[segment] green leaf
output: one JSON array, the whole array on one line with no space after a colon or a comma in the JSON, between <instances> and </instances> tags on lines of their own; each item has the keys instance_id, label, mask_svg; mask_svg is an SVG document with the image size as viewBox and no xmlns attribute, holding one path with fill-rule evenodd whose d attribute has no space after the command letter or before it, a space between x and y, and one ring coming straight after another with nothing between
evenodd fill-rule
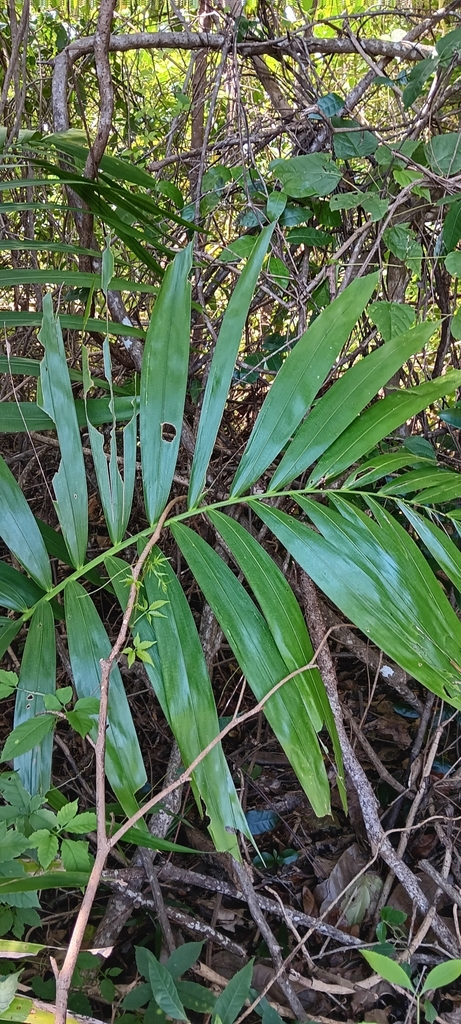
<instances>
[{"instance_id":1,"label":"green leaf","mask_svg":"<svg viewBox=\"0 0 461 1024\"><path fill-rule=\"evenodd\" d=\"M367 314L371 320L377 327L384 341L388 342L392 340L410 329L415 322L415 312L413 307L405 304L385 301L378 301L380 302L371 303L367 310ZM403 357L402 364L405 362L405 357Z\"/></svg>"},{"instance_id":2,"label":"green leaf","mask_svg":"<svg viewBox=\"0 0 461 1024\"><path fill-rule=\"evenodd\" d=\"M381 976L384 980L413 992L415 991L412 983L405 971L399 964L387 957L373 951L367 950L360 950L361 953L375 972Z\"/></svg>"},{"instance_id":3,"label":"green leaf","mask_svg":"<svg viewBox=\"0 0 461 1024\"><path fill-rule=\"evenodd\" d=\"M310 662L314 653L303 615L293 592L281 571L270 556L251 534L233 519L217 511L207 513L245 575L252 589L268 625L278 650L286 665L287 674ZM296 676L303 700L305 712L310 718L313 728L317 733L326 725L332 740L338 773L337 781L341 797L345 799L341 748L330 706L319 671L315 667Z\"/></svg>"},{"instance_id":4,"label":"green leaf","mask_svg":"<svg viewBox=\"0 0 461 1024\"><path fill-rule=\"evenodd\" d=\"M408 358L427 344L437 325L429 323L424 323L387 343L356 363L332 385L303 422L288 447L271 481L271 490L278 490L299 475L323 454L362 411L376 394Z\"/></svg>"},{"instance_id":5,"label":"green leaf","mask_svg":"<svg viewBox=\"0 0 461 1024\"><path fill-rule=\"evenodd\" d=\"M58 851L58 840L57 836L45 829L41 829L31 834L29 841L30 847L37 850L37 856L41 867L46 870L55 859Z\"/></svg>"},{"instance_id":6,"label":"green leaf","mask_svg":"<svg viewBox=\"0 0 461 1024\"><path fill-rule=\"evenodd\" d=\"M83 873L90 870L92 865L88 852L89 846L88 842L76 841L65 838L61 841L61 856L63 865L66 871L73 873Z\"/></svg>"},{"instance_id":7,"label":"green leaf","mask_svg":"<svg viewBox=\"0 0 461 1024\"><path fill-rule=\"evenodd\" d=\"M105 438L92 424L87 413L87 423L96 476L109 535L113 544L117 544L124 536L130 515L134 489L136 465L137 421L135 411L122 433L123 439L123 477L119 469L118 460L118 452L114 398L112 393L109 409L112 413L113 419L110 437L110 454L108 459L104 450ZM109 343L107 337L104 342L103 350L106 375L112 391L112 375ZM83 366L89 378L87 348L83 347ZM88 389L93 383L89 380L85 388L85 401Z\"/></svg>"},{"instance_id":8,"label":"green leaf","mask_svg":"<svg viewBox=\"0 0 461 1024\"><path fill-rule=\"evenodd\" d=\"M204 395L190 480L188 500L189 508L196 506L205 483L206 474L225 406L244 327L250 304L275 225L271 223L261 232L252 249L251 255L234 289L225 313L217 340Z\"/></svg>"},{"instance_id":9,"label":"green leaf","mask_svg":"<svg viewBox=\"0 0 461 1024\"><path fill-rule=\"evenodd\" d=\"M389 248L390 252L404 263L408 267L412 274L421 274L421 263L423 256L423 251L413 232L405 222L388 228L384 231L383 238L384 244Z\"/></svg>"},{"instance_id":10,"label":"green leaf","mask_svg":"<svg viewBox=\"0 0 461 1024\"><path fill-rule=\"evenodd\" d=\"M56 497L55 506L67 546L74 565L79 569L85 561L88 531L88 498L85 467L80 436L59 320L54 319L51 294L47 293L43 300L43 323L39 337L45 349L45 356L42 362L40 376L43 400L38 403L55 423L61 451L61 461L59 469L52 480Z\"/></svg>"},{"instance_id":11,"label":"green leaf","mask_svg":"<svg viewBox=\"0 0 461 1024\"><path fill-rule=\"evenodd\" d=\"M461 139L458 132L447 132L440 135L434 135L424 147L425 152L430 168L437 174L448 176L458 174L461 169Z\"/></svg>"},{"instance_id":12,"label":"green leaf","mask_svg":"<svg viewBox=\"0 0 461 1024\"><path fill-rule=\"evenodd\" d=\"M159 1007L170 1017L176 1020L187 1020L187 1016L182 1005L173 980L169 972L155 957L150 950L145 950L148 960L148 970L149 980L154 998Z\"/></svg>"},{"instance_id":13,"label":"green leaf","mask_svg":"<svg viewBox=\"0 0 461 1024\"><path fill-rule=\"evenodd\" d=\"M445 265L448 272L451 276L457 277L461 275L461 252L457 251L452 251L454 252L449 252L445 259ZM459 206L461 212L461 202ZM455 205L458 207L458 204Z\"/></svg>"},{"instance_id":14,"label":"green leaf","mask_svg":"<svg viewBox=\"0 0 461 1024\"><path fill-rule=\"evenodd\" d=\"M106 764L107 777L117 798L128 816L136 812L138 805L134 795L146 782L146 774L137 736L119 669L114 665L110 679ZM100 660L108 657L112 646L91 598L77 582L69 581L65 593L65 606L69 653L76 690L79 697L99 697L101 669ZM92 738L96 738L96 725L93 725Z\"/></svg>"},{"instance_id":15,"label":"green leaf","mask_svg":"<svg viewBox=\"0 0 461 1024\"><path fill-rule=\"evenodd\" d=\"M11 472L0 455L0 535L9 549L41 588L46 591L51 590L52 584L51 568L46 548L34 517L20 488Z\"/></svg>"},{"instance_id":16,"label":"green leaf","mask_svg":"<svg viewBox=\"0 0 461 1024\"><path fill-rule=\"evenodd\" d=\"M352 158L368 156L374 153L378 146L378 139L372 132L365 130L360 130L359 122L352 119L342 118L334 115L331 120L333 125L336 130L333 136L333 146L336 159L348 160ZM358 129L354 131L345 131L349 126ZM343 129L338 132L338 128Z\"/></svg>"},{"instance_id":17,"label":"green leaf","mask_svg":"<svg viewBox=\"0 0 461 1024\"><path fill-rule=\"evenodd\" d=\"M188 277L192 262L192 250L190 245L179 253L166 271L154 308L146 338L141 377L140 404L140 434L144 495L147 517L150 525L157 520L167 502L174 473L179 447L187 382L189 352L191 288Z\"/></svg>"},{"instance_id":18,"label":"green leaf","mask_svg":"<svg viewBox=\"0 0 461 1024\"><path fill-rule=\"evenodd\" d=\"M18 972L9 974L5 977L0 979L0 1013L4 1013L8 1008L12 1002L16 994L20 977L22 970Z\"/></svg>"},{"instance_id":19,"label":"green leaf","mask_svg":"<svg viewBox=\"0 0 461 1024\"><path fill-rule=\"evenodd\" d=\"M362 414L360 414L322 456L309 480L310 485L316 484L324 477L334 477L341 473L372 449L385 437L407 420L438 399L461 387L461 373L457 371L449 371L445 376L410 388L399 390L376 402Z\"/></svg>"},{"instance_id":20,"label":"green leaf","mask_svg":"<svg viewBox=\"0 0 461 1024\"><path fill-rule=\"evenodd\" d=\"M177 981L176 986L179 997L185 1007L201 1014L212 1014L216 1001L216 997L211 990L193 982L187 981Z\"/></svg>"},{"instance_id":21,"label":"green leaf","mask_svg":"<svg viewBox=\"0 0 461 1024\"><path fill-rule=\"evenodd\" d=\"M45 714L38 717L25 721L13 730L9 735L5 743L0 759L0 763L7 761L27 752L39 745L45 736L52 731L57 721L54 715Z\"/></svg>"},{"instance_id":22,"label":"green leaf","mask_svg":"<svg viewBox=\"0 0 461 1024\"><path fill-rule=\"evenodd\" d=\"M44 591L35 584L32 579L8 564L7 562L0 561L0 606L19 612L26 611L43 597Z\"/></svg>"},{"instance_id":23,"label":"green leaf","mask_svg":"<svg viewBox=\"0 0 461 1024\"><path fill-rule=\"evenodd\" d=\"M54 694L56 686L56 645L53 613L48 602L42 602L32 617L22 659L15 705L14 722L15 727L31 725L36 716L45 710L44 695ZM48 793L51 783L51 775L53 740L51 726L49 731L44 733L41 741L25 752L15 754L14 766L25 788L31 795ZM56 719L52 717L52 722L56 723Z\"/></svg>"},{"instance_id":24,"label":"green leaf","mask_svg":"<svg viewBox=\"0 0 461 1024\"><path fill-rule=\"evenodd\" d=\"M300 198L312 196L325 196L333 192L341 180L342 172L327 154L316 153L286 159L276 159L271 162L270 168L282 183L285 193L291 197Z\"/></svg>"},{"instance_id":25,"label":"green leaf","mask_svg":"<svg viewBox=\"0 0 461 1024\"><path fill-rule=\"evenodd\" d=\"M145 665L146 671L178 744L184 766L188 766L220 732L214 697L200 641L190 608L181 586L169 564L166 560L162 567L162 578L167 587L168 604L164 607L164 615L149 622L147 615L140 615L133 627L144 639L156 641L156 646L151 649L152 662ZM218 850L229 851L238 856L235 831L239 830L249 836L246 819L239 802L221 746L218 743L194 771L193 780L197 792L205 804L210 821L209 829ZM120 568L130 572L129 567L119 559L108 558L105 563L122 607L126 606L128 591ZM154 572L147 570L144 582L148 604L158 598L159 586ZM153 557L159 552L154 548Z\"/></svg>"},{"instance_id":26,"label":"green leaf","mask_svg":"<svg viewBox=\"0 0 461 1024\"><path fill-rule=\"evenodd\" d=\"M327 596L390 657L431 690L456 707L461 707L459 684L461 656L461 625L417 545L399 524L369 498L368 503L377 521L335 495L339 512L325 508L318 503L299 497L298 502L319 532L277 510L259 504L258 515Z\"/></svg>"},{"instance_id":27,"label":"green leaf","mask_svg":"<svg viewBox=\"0 0 461 1024\"><path fill-rule=\"evenodd\" d=\"M173 979L175 980L188 971L199 958L204 944L204 940L199 942L187 942L177 948L169 957L165 965L167 970Z\"/></svg>"},{"instance_id":28,"label":"green leaf","mask_svg":"<svg viewBox=\"0 0 461 1024\"><path fill-rule=\"evenodd\" d=\"M449 273L451 273L447 261L449 257L459 255L449 251L454 250L461 237L461 202L453 202L450 206L448 211L444 219L443 228L443 240L446 249L449 255L445 260L445 264Z\"/></svg>"},{"instance_id":29,"label":"green leaf","mask_svg":"<svg viewBox=\"0 0 461 1024\"><path fill-rule=\"evenodd\" d=\"M252 958L244 967L233 976L224 990L217 999L214 1007L213 1016L215 1022L219 1017L223 1024L232 1024L238 1015L249 995L253 973L254 959Z\"/></svg>"},{"instance_id":30,"label":"green leaf","mask_svg":"<svg viewBox=\"0 0 461 1024\"><path fill-rule=\"evenodd\" d=\"M257 700L261 700L273 686L287 675L286 665L278 651L266 622L240 582L218 555L203 539L181 523L175 523L170 528L195 577L224 632L243 672ZM268 700L264 712L293 767L318 817L329 813L329 785L317 737L306 709L304 699L305 686L296 675Z\"/></svg>"},{"instance_id":31,"label":"green leaf","mask_svg":"<svg viewBox=\"0 0 461 1024\"><path fill-rule=\"evenodd\" d=\"M413 67L408 76L408 83L404 89L402 95L403 104L405 111L409 108L421 94L425 84L435 71L439 62L438 58L429 57L420 61Z\"/></svg>"},{"instance_id":32,"label":"green leaf","mask_svg":"<svg viewBox=\"0 0 461 1024\"><path fill-rule=\"evenodd\" d=\"M438 965L430 971L425 980L421 991L421 995L428 991L441 988L456 980L461 974L461 959L455 959L444 962Z\"/></svg>"},{"instance_id":33,"label":"green leaf","mask_svg":"<svg viewBox=\"0 0 461 1024\"><path fill-rule=\"evenodd\" d=\"M233 482L231 496L236 497L246 491L261 475L276 457L296 429L323 382L376 286L376 274L355 281L322 312L299 340L281 367L270 389L254 427Z\"/></svg>"}]
</instances>

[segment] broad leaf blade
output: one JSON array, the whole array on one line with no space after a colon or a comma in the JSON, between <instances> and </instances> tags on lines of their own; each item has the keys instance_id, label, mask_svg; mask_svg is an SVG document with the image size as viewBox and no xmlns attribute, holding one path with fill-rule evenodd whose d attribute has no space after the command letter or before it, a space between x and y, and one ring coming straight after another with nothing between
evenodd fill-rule
<instances>
[{"instance_id":1,"label":"broad leaf blade","mask_svg":"<svg viewBox=\"0 0 461 1024\"><path fill-rule=\"evenodd\" d=\"M267 624L242 585L213 549L199 536L181 523L175 523L171 528L177 542L208 602L217 618L258 701L264 697L273 686L287 675L286 665L278 651ZM289 759L317 815L322 816L329 813L329 786L317 736L305 708L303 692L304 687L295 676L272 696L265 706L264 713Z\"/></svg>"},{"instance_id":2,"label":"broad leaf blade","mask_svg":"<svg viewBox=\"0 0 461 1024\"><path fill-rule=\"evenodd\" d=\"M433 402L461 386L461 371L450 371L442 377L404 390L397 391L378 401L355 420L322 456L309 480L309 484L316 484L324 477L332 477L337 476L368 452L386 436L407 420Z\"/></svg>"},{"instance_id":3,"label":"broad leaf blade","mask_svg":"<svg viewBox=\"0 0 461 1024\"><path fill-rule=\"evenodd\" d=\"M455 668L461 664L461 625L422 556L409 536L402 530L398 550L394 551L391 539L394 530L381 528L363 515L363 520L353 506L350 520L315 503L299 498L299 502L319 529L319 533L282 512L256 502L258 515L327 596L390 657L431 690L456 707L461 707L459 692L459 672ZM410 565L418 556L424 564L414 567Z\"/></svg>"},{"instance_id":4,"label":"broad leaf blade","mask_svg":"<svg viewBox=\"0 0 461 1024\"><path fill-rule=\"evenodd\" d=\"M167 502L176 464L180 440L188 371L190 326L191 289L188 277L192 261L191 245L179 253L166 271L154 308L146 338L141 378L140 405L140 433L144 494L147 517L150 524L157 520Z\"/></svg>"},{"instance_id":5,"label":"broad leaf blade","mask_svg":"<svg viewBox=\"0 0 461 1024\"><path fill-rule=\"evenodd\" d=\"M42 394L41 408L48 414L55 424L61 451L61 461L59 469L52 480L56 497L56 509L66 543L74 565L78 568L82 566L85 559L88 533L88 499L85 468L81 443L60 325L53 313L51 293L46 293L43 302L43 323L39 337L45 349L45 355L41 365L40 375Z\"/></svg>"},{"instance_id":6,"label":"broad leaf blade","mask_svg":"<svg viewBox=\"0 0 461 1024\"><path fill-rule=\"evenodd\" d=\"M51 566L46 549L35 519L17 482L2 457L0 455L0 535L7 546L30 575L43 590L51 590L52 586Z\"/></svg>"},{"instance_id":7,"label":"broad leaf blade","mask_svg":"<svg viewBox=\"0 0 461 1024\"><path fill-rule=\"evenodd\" d=\"M271 387L254 427L234 480L231 494L235 497L246 491L261 475L277 456L295 431L316 395L373 292L377 281L376 274L355 281L322 312L299 340L280 369Z\"/></svg>"},{"instance_id":8,"label":"broad leaf blade","mask_svg":"<svg viewBox=\"0 0 461 1024\"><path fill-rule=\"evenodd\" d=\"M134 795L145 783L147 778L134 724L118 667L114 665L110 679L106 759L106 769L108 780L125 813L129 816L139 808ZM99 697L101 672L100 660L109 655L112 646L91 598L77 582L71 581L66 586L65 607L70 661L78 697ZM96 728L92 734L94 740L96 735Z\"/></svg>"},{"instance_id":9,"label":"broad leaf blade","mask_svg":"<svg viewBox=\"0 0 461 1024\"><path fill-rule=\"evenodd\" d=\"M332 385L324 396L319 400L295 435L273 477L270 485L272 490L280 489L303 472L322 455L349 425L408 358L425 346L437 327L437 323L425 323L391 340L358 362Z\"/></svg>"},{"instance_id":10,"label":"broad leaf blade","mask_svg":"<svg viewBox=\"0 0 461 1024\"><path fill-rule=\"evenodd\" d=\"M45 711L45 707L42 694L54 694L56 686L56 645L53 613L48 602L41 602L32 617L22 658L15 706L14 727L31 720L37 715ZM46 734L39 745L29 752L15 758L14 765L24 787L32 796L36 794L45 795L51 787L51 771L53 739L51 732Z\"/></svg>"},{"instance_id":11,"label":"broad leaf blade","mask_svg":"<svg viewBox=\"0 0 461 1024\"><path fill-rule=\"evenodd\" d=\"M181 586L167 560L162 560L162 582L167 589L160 588L154 570L148 570L144 579L145 593L148 605L162 598L169 602L162 607L160 616L149 619L149 613L138 612L132 629L143 640L154 641L156 647L148 649L153 664L146 663L145 668L180 749L183 764L187 767L220 732L214 698L202 648L191 611ZM234 832L238 830L250 837L245 816L243 812L221 746L220 742L196 768L193 775L193 781L196 791L205 804L210 821L209 829L217 850L239 856ZM131 570L121 559L107 558L105 563L122 606L126 606L128 589L124 581ZM161 554L158 549L153 549L152 559Z\"/></svg>"},{"instance_id":12,"label":"broad leaf blade","mask_svg":"<svg viewBox=\"0 0 461 1024\"><path fill-rule=\"evenodd\" d=\"M189 509L197 504L204 485L207 470L226 402L243 330L251 301L266 252L276 223L272 223L261 231L245 267L235 287L226 310L216 344L204 395L191 474L188 499Z\"/></svg>"}]
</instances>

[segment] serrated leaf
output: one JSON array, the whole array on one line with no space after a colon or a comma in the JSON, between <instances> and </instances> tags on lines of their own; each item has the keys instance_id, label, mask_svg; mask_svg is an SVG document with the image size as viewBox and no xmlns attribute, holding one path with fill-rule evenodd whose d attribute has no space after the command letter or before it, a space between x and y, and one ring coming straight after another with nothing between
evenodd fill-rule
<instances>
[{"instance_id":1,"label":"serrated leaf","mask_svg":"<svg viewBox=\"0 0 461 1024\"><path fill-rule=\"evenodd\" d=\"M78 808L78 799L65 804L57 811L57 818L59 826L62 828L66 827L69 822L77 816Z\"/></svg>"}]
</instances>

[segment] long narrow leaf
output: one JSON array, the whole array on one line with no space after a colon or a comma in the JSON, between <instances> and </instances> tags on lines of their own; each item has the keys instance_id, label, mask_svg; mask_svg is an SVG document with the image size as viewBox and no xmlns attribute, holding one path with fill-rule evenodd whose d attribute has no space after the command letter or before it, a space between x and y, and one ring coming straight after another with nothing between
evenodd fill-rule
<instances>
[{"instance_id":1,"label":"long narrow leaf","mask_svg":"<svg viewBox=\"0 0 461 1024\"><path fill-rule=\"evenodd\" d=\"M150 524L157 520L167 501L175 469L180 440L188 371L190 326L191 288L188 278L192 259L191 245L178 254L167 270L154 308L146 338L141 377L140 408L140 433L144 494L147 516Z\"/></svg>"},{"instance_id":2,"label":"long narrow leaf","mask_svg":"<svg viewBox=\"0 0 461 1024\"><path fill-rule=\"evenodd\" d=\"M287 673L312 660L314 652L303 615L293 592L283 574L270 556L251 534L233 519L217 511L207 513L242 570L253 591L267 622L273 638L286 666ZM343 787L342 752L333 716L320 674L316 667L298 675L300 694L304 701L304 707L317 733L325 725L331 737L338 771L339 788Z\"/></svg>"},{"instance_id":3,"label":"long narrow leaf","mask_svg":"<svg viewBox=\"0 0 461 1024\"><path fill-rule=\"evenodd\" d=\"M56 429L53 419L34 402L0 402L0 433L19 433L27 431L43 431ZM72 397L72 402L79 427L86 427L87 419L96 426L112 422L112 415L107 398L97 399L89 399L87 403L87 415L85 415L85 405L83 400L78 399L74 402ZM138 398L126 396L114 398L114 411L117 421L130 420L138 405Z\"/></svg>"},{"instance_id":4,"label":"long narrow leaf","mask_svg":"<svg viewBox=\"0 0 461 1024\"><path fill-rule=\"evenodd\" d=\"M43 601L32 617L22 658L15 704L14 728L46 710L42 694L54 694L56 687L56 647L54 623L54 617L49 603ZM14 768L18 773L24 787L32 796L36 794L44 795L50 790L53 741L51 731L30 751L14 759Z\"/></svg>"},{"instance_id":5,"label":"long narrow leaf","mask_svg":"<svg viewBox=\"0 0 461 1024\"><path fill-rule=\"evenodd\" d=\"M309 484L316 484L324 477L332 477L337 476L368 452L386 436L407 420L438 399L452 392L461 386L461 371L450 371L444 376L404 390L398 391L377 402L355 420L322 456L309 480Z\"/></svg>"},{"instance_id":6,"label":"long narrow leaf","mask_svg":"<svg viewBox=\"0 0 461 1024\"><path fill-rule=\"evenodd\" d=\"M240 582L214 550L199 536L181 523L175 523L171 528L177 542L208 602L220 624L257 700L262 699L274 685L287 675L286 665L278 651L266 622ZM329 789L327 776L317 736L305 708L302 685L295 676L270 698L265 706L265 715L289 759L316 813L321 817L329 812Z\"/></svg>"},{"instance_id":7,"label":"long narrow leaf","mask_svg":"<svg viewBox=\"0 0 461 1024\"><path fill-rule=\"evenodd\" d=\"M39 404L55 423L61 451L61 461L59 469L52 480L56 498L55 506L67 546L74 565L78 568L82 566L85 560L88 532L88 497L84 459L60 326L53 314L51 293L46 293L43 302L43 323L39 337L45 349L45 356L41 366L41 376L42 400Z\"/></svg>"},{"instance_id":8,"label":"long narrow leaf","mask_svg":"<svg viewBox=\"0 0 461 1024\"><path fill-rule=\"evenodd\" d=\"M139 808L134 795L145 783L147 778L136 732L119 670L116 665L112 670L110 679L106 763L107 777L118 800L128 817ZM79 697L99 697L101 671L100 660L107 657L111 649L109 638L93 603L86 591L76 582L72 581L67 584L65 595L65 606L70 660L76 689ZM95 739L96 733L95 728L91 735Z\"/></svg>"},{"instance_id":9,"label":"long narrow leaf","mask_svg":"<svg viewBox=\"0 0 461 1024\"><path fill-rule=\"evenodd\" d=\"M149 649L151 662L146 663L145 668L180 750L183 764L187 767L220 732L214 698L202 648L192 614L181 586L168 562L162 559L162 588L153 569L147 572L144 582L148 605L163 599L165 603L156 617L150 616L148 611L138 611L131 631L155 646L155 654ZM209 829L217 850L231 853L238 858L238 848L234 832L241 831L250 838L246 821L220 744L218 744L197 767L193 776L195 790L204 803L210 820ZM105 563L122 606L126 605L128 590L126 580L130 574L129 566L120 559L108 558ZM161 557L159 550L155 548L151 558Z\"/></svg>"},{"instance_id":10,"label":"long narrow leaf","mask_svg":"<svg viewBox=\"0 0 461 1024\"><path fill-rule=\"evenodd\" d=\"M460 709L458 673L444 644L450 633L450 647L457 652L456 665L461 663L461 626L446 598L443 606L447 617L442 629L437 611L437 621L431 618L431 599L438 605L440 588L434 577L430 593L426 598L426 614L423 624L413 612L412 604L421 588L421 578L409 572L405 560L394 555L384 531L381 545L374 537L372 544L365 534L361 523L354 541L350 540L339 515L328 511L328 520L319 524L319 529L329 526L329 539L283 512L254 502L260 517L327 596L390 657L431 690ZM375 564L367 564L367 555L370 549L374 551ZM315 512L309 503L309 515L313 518ZM407 536L409 546L415 543ZM392 569L396 578L392 582ZM407 614L410 606L413 614Z\"/></svg>"},{"instance_id":11,"label":"long narrow leaf","mask_svg":"<svg viewBox=\"0 0 461 1024\"><path fill-rule=\"evenodd\" d=\"M214 352L204 395L191 474L188 499L189 507L193 507L197 504L205 482L206 473L213 449L226 402L243 330L254 291L275 225L274 221L262 230L253 248L250 256L233 292L224 316Z\"/></svg>"},{"instance_id":12,"label":"long narrow leaf","mask_svg":"<svg viewBox=\"0 0 461 1024\"><path fill-rule=\"evenodd\" d=\"M47 591L52 588L51 566L45 546L34 517L22 492L12 473L0 455L0 535L7 546L30 575L42 589Z\"/></svg>"},{"instance_id":13,"label":"long narrow leaf","mask_svg":"<svg viewBox=\"0 0 461 1024\"><path fill-rule=\"evenodd\" d=\"M402 335L398 336L359 361L340 377L317 403L297 432L286 452L271 481L271 489L280 489L307 469L331 445L410 356L425 346L437 327L437 323L424 323Z\"/></svg>"},{"instance_id":14,"label":"long narrow leaf","mask_svg":"<svg viewBox=\"0 0 461 1024\"><path fill-rule=\"evenodd\" d=\"M377 282L377 275L373 274L355 281L322 312L299 340L280 369L260 412L235 477L232 488L232 496L238 496L248 489L274 460L295 431L322 385L328 373L372 294Z\"/></svg>"}]
</instances>

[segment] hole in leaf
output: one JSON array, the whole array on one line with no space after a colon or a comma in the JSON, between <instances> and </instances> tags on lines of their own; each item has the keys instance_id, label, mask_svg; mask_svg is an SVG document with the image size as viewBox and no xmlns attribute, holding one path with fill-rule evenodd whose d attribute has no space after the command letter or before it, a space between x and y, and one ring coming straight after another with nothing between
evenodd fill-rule
<instances>
[{"instance_id":1,"label":"hole in leaf","mask_svg":"<svg viewBox=\"0 0 461 1024\"><path fill-rule=\"evenodd\" d=\"M162 434L162 440L170 443L175 440L176 434L176 429L174 425L170 423L166 422L161 424Z\"/></svg>"}]
</instances>

